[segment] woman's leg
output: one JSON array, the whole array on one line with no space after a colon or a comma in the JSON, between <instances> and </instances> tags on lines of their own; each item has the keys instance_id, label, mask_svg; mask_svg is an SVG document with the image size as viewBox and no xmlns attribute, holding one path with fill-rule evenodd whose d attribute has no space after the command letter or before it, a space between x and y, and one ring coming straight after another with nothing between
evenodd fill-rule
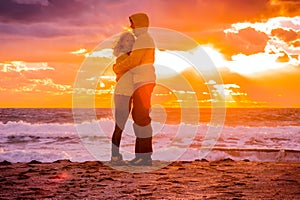
<instances>
[{"instance_id":1,"label":"woman's leg","mask_svg":"<svg viewBox=\"0 0 300 200\"><path fill-rule=\"evenodd\" d=\"M120 143L123 131L129 115L131 108L131 97L129 96L121 95L117 95L117 93L114 97L115 107L115 127L112 138L112 156L118 156L120 155L119 151Z\"/></svg>"}]
</instances>

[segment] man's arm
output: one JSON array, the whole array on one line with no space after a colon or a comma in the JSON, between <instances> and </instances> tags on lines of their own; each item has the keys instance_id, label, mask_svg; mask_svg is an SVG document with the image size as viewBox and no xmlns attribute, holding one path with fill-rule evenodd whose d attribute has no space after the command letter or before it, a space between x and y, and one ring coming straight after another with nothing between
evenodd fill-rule
<instances>
[{"instance_id":1,"label":"man's arm","mask_svg":"<svg viewBox=\"0 0 300 200\"><path fill-rule=\"evenodd\" d=\"M123 73L135 67L140 65L141 63L141 61L145 53L145 49L138 49L133 51L132 51L128 57L122 61L118 63L114 64L113 69L115 73Z\"/></svg>"}]
</instances>

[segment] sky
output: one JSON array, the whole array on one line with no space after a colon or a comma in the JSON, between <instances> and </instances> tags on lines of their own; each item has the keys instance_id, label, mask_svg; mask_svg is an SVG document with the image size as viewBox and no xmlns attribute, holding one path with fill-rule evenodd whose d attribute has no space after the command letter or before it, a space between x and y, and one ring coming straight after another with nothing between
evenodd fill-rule
<instances>
[{"instance_id":1,"label":"sky","mask_svg":"<svg viewBox=\"0 0 300 200\"><path fill-rule=\"evenodd\" d=\"M150 19L150 26L170 29L184 34L198 42L211 58L218 70L222 78L228 107L300 107L300 43L300 2L296 0L196 0L155 0L149 1L129 0L0 0L0 94L1 98L0 107L71 107L77 73L88 55L92 55L95 48L103 41L122 31L129 25L128 16L138 12L144 12L148 14ZM208 106L211 98L208 88L210 84L199 80L199 76L195 76L191 68L178 66L174 64L173 69L184 76L190 83L199 100L199 105ZM99 81L98 92L94 103L99 107L109 107L111 103L111 86ZM179 101L172 92L180 92L188 95L190 91L175 91L158 88L156 92L157 99L172 107L177 105ZM175 84L178 77L176 75L167 77L168 81ZM163 56L158 59L164 62L168 62L169 57ZM218 85L213 85L214 91L218 92Z\"/></svg>"}]
</instances>

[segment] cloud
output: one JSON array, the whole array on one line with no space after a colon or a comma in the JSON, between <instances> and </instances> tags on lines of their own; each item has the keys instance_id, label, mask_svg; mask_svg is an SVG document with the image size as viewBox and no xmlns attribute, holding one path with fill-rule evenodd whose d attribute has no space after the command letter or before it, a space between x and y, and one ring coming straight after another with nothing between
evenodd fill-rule
<instances>
[{"instance_id":1,"label":"cloud","mask_svg":"<svg viewBox=\"0 0 300 200\"><path fill-rule=\"evenodd\" d=\"M291 29L287 30L279 28L275 29L273 29L271 33L271 35L276 36L280 39L286 42L292 42L298 39L299 37L300 39L300 31L298 32L295 31Z\"/></svg>"},{"instance_id":2,"label":"cloud","mask_svg":"<svg viewBox=\"0 0 300 200\"><path fill-rule=\"evenodd\" d=\"M300 39L298 39L290 44L292 45L292 46L296 48L299 47L300 47Z\"/></svg>"},{"instance_id":3,"label":"cloud","mask_svg":"<svg viewBox=\"0 0 300 200\"><path fill-rule=\"evenodd\" d=\"M3 72L15 72L32 71L49 70L54 70L54 68L49 66L47 62L29 63L30 62L18 61L10 61L12 62L4 63L0 63L0 71Z\"/></svg>"},{"instance_id":4,"label":"cloud","mask_svg":"<svg viewBox=\"0 0 300 200\"><path fill-rule=\"evenodd\" d=\"M49 5L49 1L47 0L14 0L12 1L18 4L32 5L36 5L47 6Z\"/></svg>"},{"instance_id":5,"label":"cloud","mask_svg":"<svg viewBox=\"0 0 300 200\"><path fill-rule=\"evenodd\" d=\"M241 86L236 84L223 84L221 85L214 85L215 90L212 91L214 95L215 94L220 94L224 93L226 103L230 105L231 104L236 105L234 106L240 105L244 103L249 104L251 101L252 105L254 102L253 102L248 98L248 94L247 93L242 91L241 88Z\"/></svg>"},{"instance_id":6,"label":"cloud","mask_svg":"<svg viewBox=\"0 0 300 200\"><path fill-rule=\"evenodd\" d=\"M271 0L267 3L269 3L271 9L269 10L272 11L278 15L288 15L286 14L295 15L299 15L300 3L298 0Z\"/></svg>"},{"instance_id":7,"label":"cloud","mask_svg":"<svg viewBox=\"0 0 300 200\"><path fill-rule=\"evenodd\" d=\"M252 28L256 30L257 31L263 32L268 35L271 35L272 31L272 30L277 29L291 30L298 31L300 30L300 19L299 15L294 17L278 17L270 18L265 22L243 22L233 23L229 29L225 29L224 32L226 33L230 32L234 33L238 33L240 30L248 28Z\"/></svg>"},{"instance_id":8,"label":"cloud","mask_svg":"<svg viewBox=\"0 0 300 200\"><path fill-rule=\"evenodd\" d=\"M105 49L97 50L96 50L85 55L91 58L93 57L96 58L107 58L112 59L114 58L113 51L112 49L104 48Z\"/></svg>"},{"instance_id":9,"label":"cloud","mask_svg":"<svg viewBox=\"0 0 300 200\"><path fill-rule=\"evenodd\" d=\"M61 95L67 94L71 94L72 92L72 87L71 85L55 83L52 79L48 78L44 78L46 79L24 79L21 81L13 83L11 83L8 85L3 85L6 86L2 88L2 91L18 93L29 92L48 94Z\"/></svg>"},{"instance_id":10,"label":"cloud","mask_svg":"<svg viewBox=\"0 0 300 200\"><path fill-rule=\"evenodd\" d=\"M100 32L99 27L85 27L84 29L77 26L58 26L57 24L41 22L42 23L26 24L20 24L16 25L14 24L0 23L0 34L3 36L8 36L17 38L14 36L20 37L24 39L27 37L50 38L65 37L74 37L78 36L82 38L84 37L82 36L89 37L94 37L98 33Z\"/></svg>"},{"instance_id":11,"label":"cloud","mask_svg":"<svg viewBox=\"0 0 300 200\"><path fill-rule=\"evenodd\" d=\"M37 22L48 21L52 21L62 17L67 17L71 14L68 11L74 10L73 11L84 9L83 5L79 5L80 1L71 0L67 1L62 1L52 0L51 2L47 1L24 0L8 0L0 2L0 20L6 22L18 21L21 22L27 22L31 23L35 21ZM74 9L74 6L82 6L77 9ZM65 10L65 13L62 11Z\"/></svg>"},{"instance_id":12,"label":"cloud","mask_svg":"<svg viewBox=\"0 0 300 200\"><path fill-rule=\"evenodd\" d=\"M176 21L173 21L173 23L177 23L177 27L186 25L187 21L189 22L191 28L197 26L209 25L213 23L234 23L239 21L243 21L254 17L264 12L267 8L266 0L255 1L251 0L246 0L242 1L236 0L228 0L224 1L216 0L212 0L208 1L204 0L189 0L184 2L180 1L167 0L165 1L151 1L151 3L147 3L149 7L155 5L157 12L157 17L154 15L155 20L159 20L166 24L171 23L168 21L162 21L162 16L171 16L176 17Z\"/></svg>"},{"instance_id":13,"label":"cloud","mask_svg":"<svg viewBox=\"0 0 300 200\"><path fill-rule=\"evenodd\" d=\"M97 1L99 0L89 0L85 1L77 0L66 0L68 1L54 0L49 1L45 0L6 0L4 1L0 1L0 21L7 23L21 23L28 24L44 22L51 22L57 24L70 24L70 22L74 25L79 25L96 24L102 22L109 21L110 17L108 17L112 11L109 6L115 4L108 0Z\"/></svg>"},{"instance_id":14,"label":"cloud","mask_svg":"<svg viewBox=\"0 0 300 200\"><path fill-rule=\"evenodd\" d=\"M282 53L281 51L281 55L278 56L276 60L276 62L289 62L290 60L290 59L287 53L283 51Z\"/></svg>"},{"instance_id":15,"label":"cloud","mask_svg":"<svg viewBox=\"0 0 300 200\"><path fill-rule=\"evenodd\" d=\"M254 54L259 52L263 52L269 38L265 33L256 30L250 27L244 29L242 29L237 32L239 33L235 33L229 32L227 33L225 38L228 45L232 54L234 54L243 53L247 55Z\"/></svg>"},{"instance_id":16,"label":"cloud","mask_svg":"<svg viewBox=\"0 0 300 200\"><path fill-rule=\"evenodd\" d=\"M86 55L87 51L85 48L81 48L81 49L70 52L70 54L78 55L79 56Z\"/></svg>"},{"instance_id":17,"label":"cloud","mask_svg":"<svg viewBox=\"0 0 300 200\"><path fill-rule=\"evenodd\" d=\"M45 87L48 87L50 89L54 89L56 91L71 91L72 89L73 88L69 85L59 84L54 82L52 79L48 78L46 79L33 79L29 80L35 85L36 85L36 87L41 89L41 88L45 89Z\"/></svg>"},{"instance_id":18,"label":"cloud","mask_svg":"<svg viewBox=\"0 0 300 200\"><path fill-rule=\"evenodd\" d=\"M33 97L37 95L41 96L46 99L54 95L57 96L67 96L72 93L73 89L72 85L73 85L75 76L78 69L78 66L74 64L58 63L34 62L14 61L10 61L12 62L0 63L0 77L1 75L0 84L0 92L5 92L5 96L14 95L33 95Z\"/></svg>"},{"instance_id":19,"label":"cloud","mask_svg":"<svg viewBox=\"0 0 300 200\"><path fill-rule=\"evenodd\" d=\"M213 80L210 80L204 84L208 85L215 85L217 83Z\"/></svg>"},{"instance_id":20,"label":"cloud","mask_svg":"<svg viewBox=\"0 0 300 200\"><path fill-rule=\"evenodd\" d=\"M0 52L0 60L5 60L4 57L13 58L24 60L31 56L37 56L42 54L34 51L42 45L43 49L38 49L49 56L49 52L55 51L54 47L58 48L57 55L62 48L70 56L70 49L84 48L91 49L99 42L122 30L121 26L128 25L128 16L133 13L142 11L148 13L151 21L150 24L156 27L162 27L174 29L186 33L191 34L196 33L194 36L204 40L214 34L214 30L220 30L215 34L220 34L217 39L218 46L225 49L233 45L231 52L226 52L231 55L237 53L254 53L261 52L265 43L263 40L264 36L261 34L250 33L252 30L242 31L240 36L232 35L226 39L224 34L220 33L224 28L240 21L249 21L265 19L269 16L268 7L273 6L268 4L267 0L256 1L250 0L241 1L237 0L231 0L223 1L217 0L205 1L201 0L175 1L161 1L157 0L151 1L140 1L136 0L130 1L121 0L115 1L104 0L100 1L96 0L88 0L84 1L74 0L63 1L59 0L43 0L39 1L35 0L7 0L5 1L0 1L0 39L5 49L9 49L10 54L16 54L16 56L11 56L6 52ZM15 46L24 44L24 48L28 49L28 42L32 46L34 55L28 55L15 47ZM247 41L251 35L261 37L262 44L255 44L247 42L247 46L243 41ZM247 47L245 52L238 52L243 46ZM31 42L25 41L33 38L36 39ZM202 34L207 30L207 34Z\"/></svg>"},{"instance_id":21,"label":"cloud","mask_svg":"<svg viewBox=\"0 0 300 200\"><path fill-rule=\"evenodd\" d=\"M247 22L232 24L230 28L223 30L227 37L223 44L227 46L230 50L224 53L231 56L237 54L243 54L248 55L266 52L264 53L278 54L278 62L289 62L288 57L289 58L300 53L300 49L296 46L299 39L300 31L300 16L295 17L277 17L268 19L266 22ZM288 55L279 55L284 52Z\"/></svg>"},{"instance_id":22,"label":"cloud","mask_svg":"<svg viewBox=\"0 0 300 200\"><path fill-rule=\"evenodd\" d=\"M171 0L159 1L161 0L145 1L133 0L129 2L125 0L112 1L108 0L87 0L83 1L79 0L70 0L66 1L56 0L8 0L4 1L0 1L0 20L4 22L20 22L24 23L47 22L63 23L68 22L76 23L77 25L90 24L98 25L111 24L116 25L116 22L128 23L128 16L133 13L142 11L148 13L151 19L151 23L155 26L159 26L171 28L183 28L192 30L199 27L206 28L216 23L234 23L251 19L265 19L279 14L273 7L278 7L278 5L270 4L268 0L259 0L255 1L251 0L228 0L224 1L220 0L188 0L184 2L177 0ZM172 20L175 16L177 20Z\"/></svg>"}]
</instances>

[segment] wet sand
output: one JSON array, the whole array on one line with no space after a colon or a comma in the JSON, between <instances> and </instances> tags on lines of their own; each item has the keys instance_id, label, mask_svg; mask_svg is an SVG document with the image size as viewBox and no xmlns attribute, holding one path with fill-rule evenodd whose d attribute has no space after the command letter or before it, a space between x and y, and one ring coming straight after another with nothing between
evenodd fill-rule
<instances>
[{"instance_id":1,"label":"wet sand","mask_svg":"<svg viewBox=\"0 0 300 200\"><path fill-rule=\"evenodd\" d=\"M300 199L300 162L254 162L225 160L213 162L201 161L194 161L190 162L180 161L171 164L155 171L144 173L130 173L116 170L96 161L92 161L81 163L71 162L66 160L49 163L42 163L35 161L28 163L18 163L12 164L8 162L0 162L0 199L237 199ZM133 166L125 166L129 168Z\"/></svg>"}]
</instances>

